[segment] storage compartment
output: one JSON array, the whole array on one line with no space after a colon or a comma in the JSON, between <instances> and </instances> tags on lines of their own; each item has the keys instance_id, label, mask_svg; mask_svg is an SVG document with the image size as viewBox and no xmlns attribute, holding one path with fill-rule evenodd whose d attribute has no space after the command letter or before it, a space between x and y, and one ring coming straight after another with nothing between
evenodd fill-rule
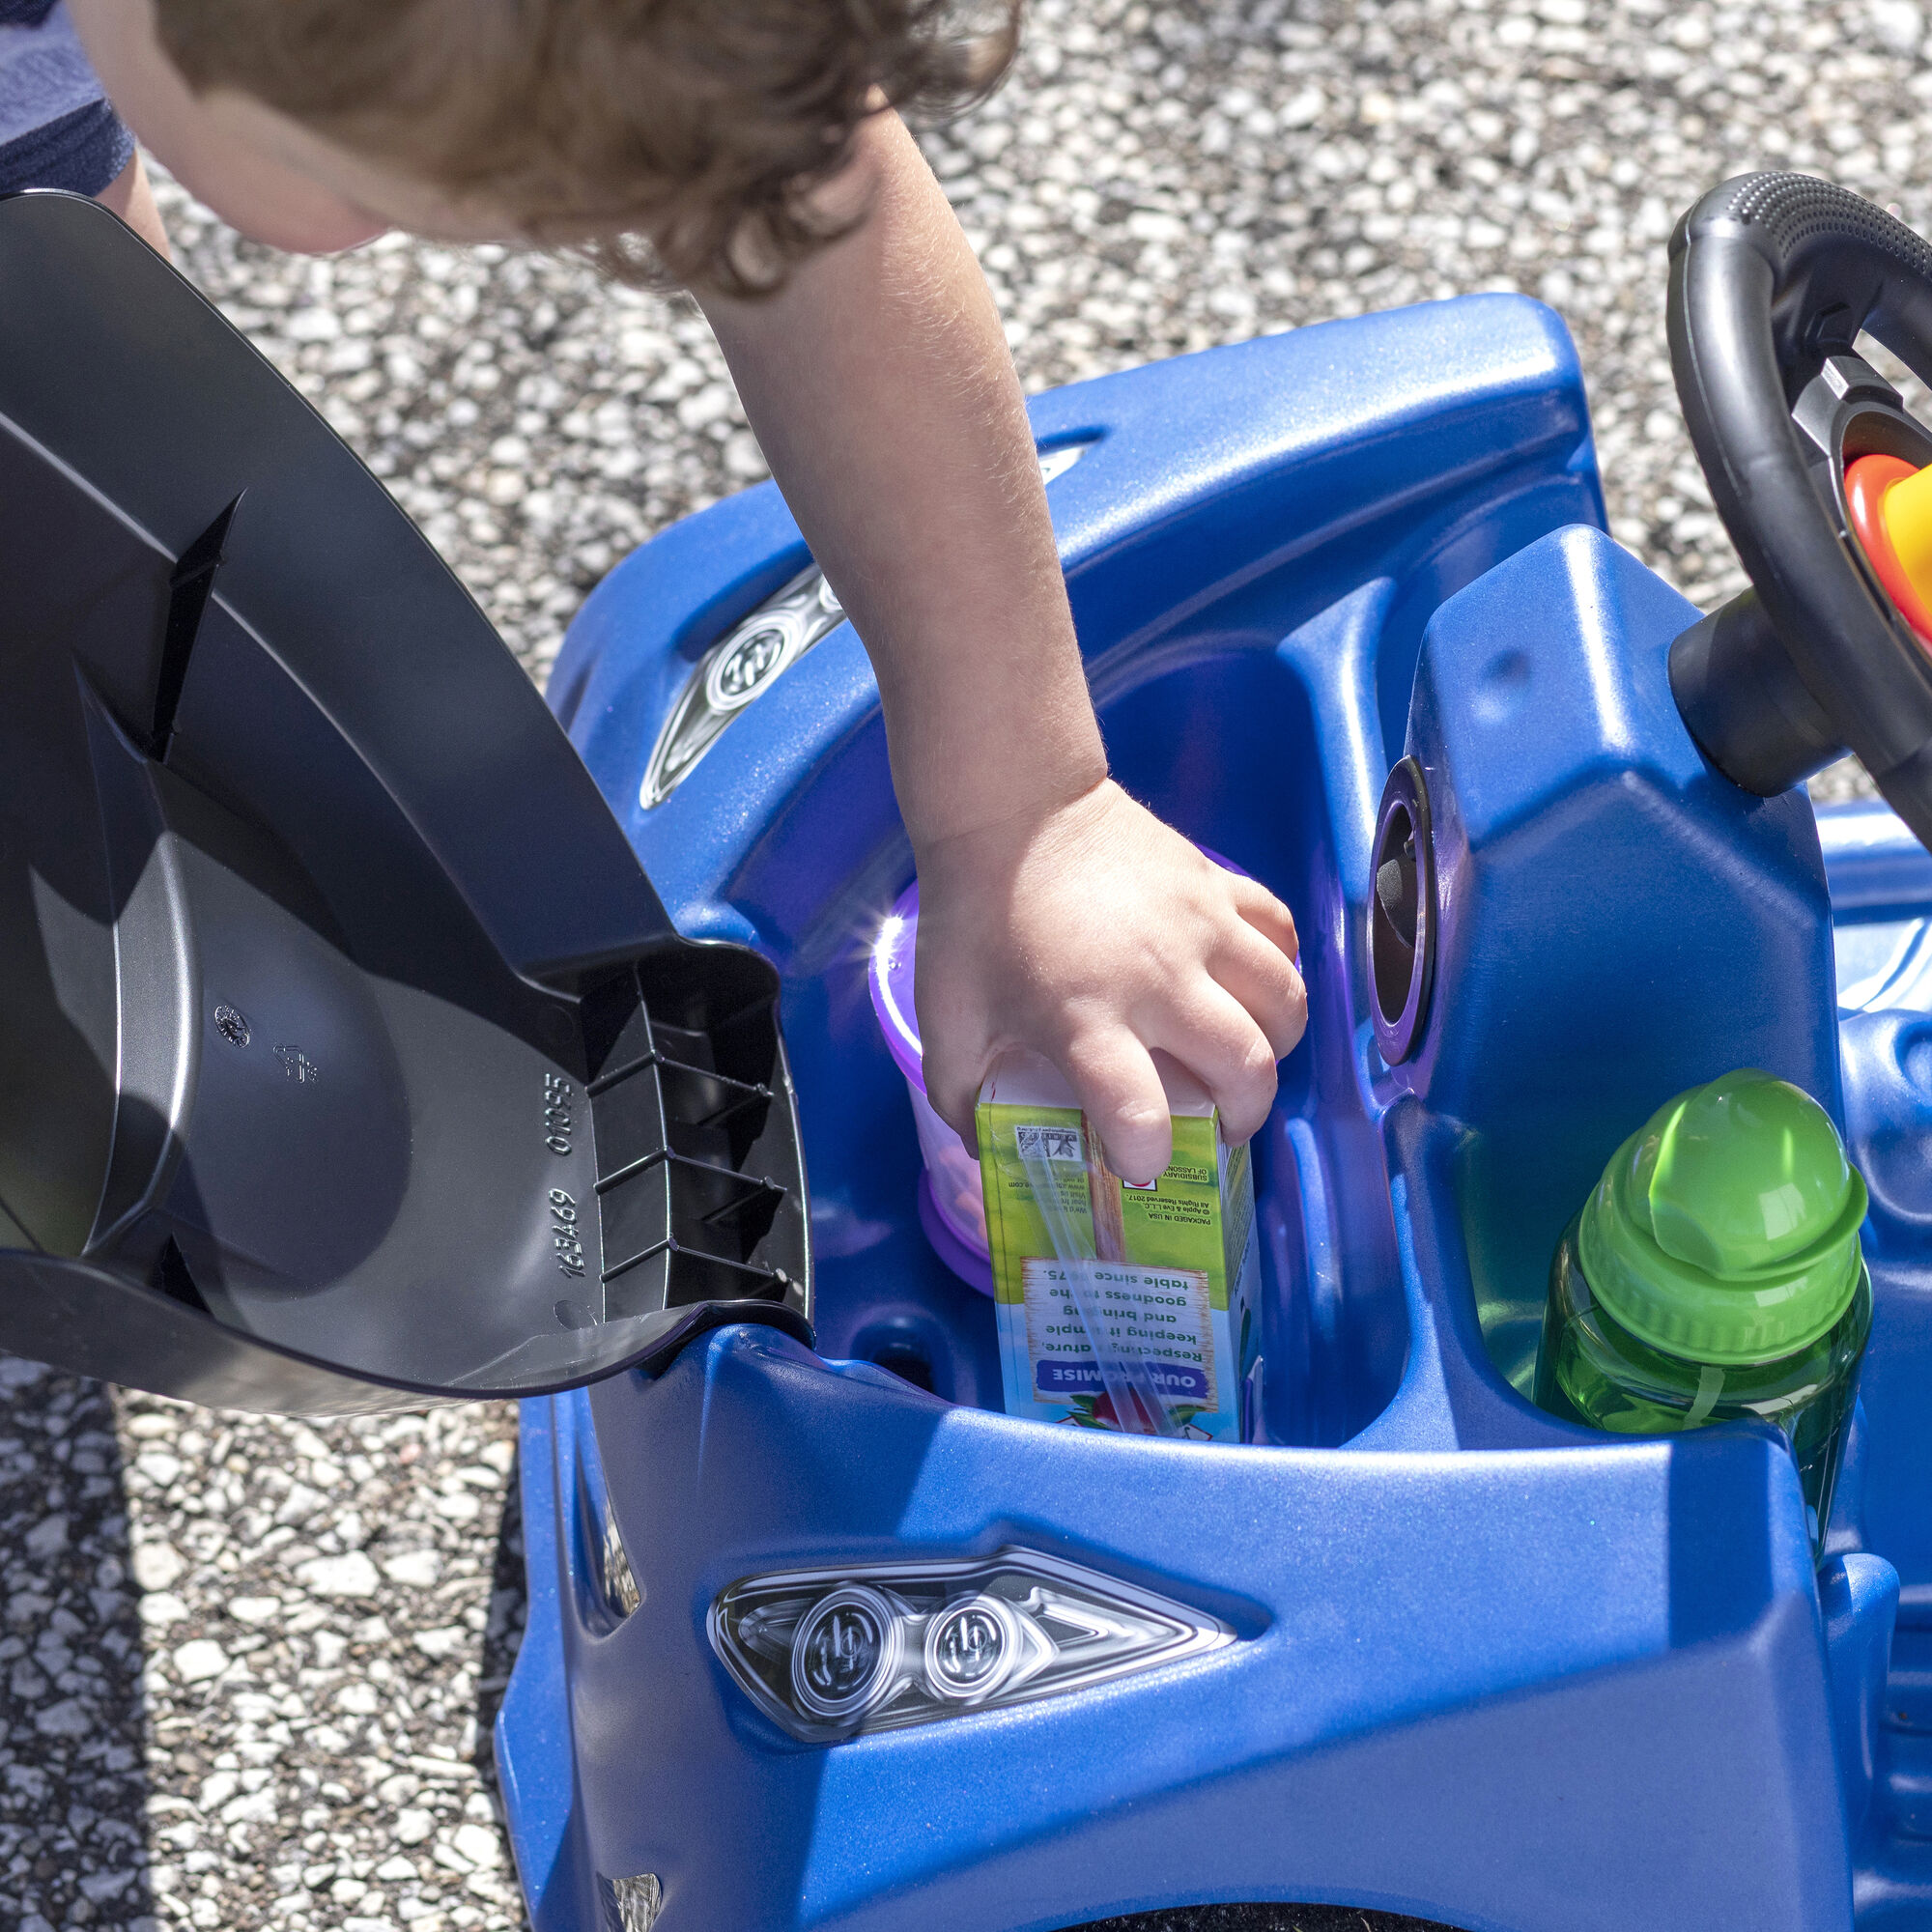
<instances>
[{"instance_id":1,"label":"storage compartment","mask_svg":"<svg viewBox=\"0 0 1932 1932\"><path fill-rule=\"evenodd\" d=\"M1422 645L1406 746L1428 784L1440 917L1426 1028L1408 1059L1383 1077L1390 1105L1416 1116L1408 1196L1452 1215L1489 1364L1520 1393L1528 1393L1554 1246L1618 1146L1669 1096L1737 1067L1757 1066L1804 1090L1841 1119L1829 895L1810 808L1802 791L1763 800L1744 793L1708 766L1679 718L1665 673L1670 642L1697 618L1694 609L1599 533L1575 529L1543 540L1501 564L1436 611Z\"/></svg>"},{"instance_id":2,"label":"storage compartment","mask_svg":"<svg viewBox=\"0 0 1932 1932\"><path fill-rule=\"evenodd\" d=\"M1298 916L1312 1006L1309 1038L1283 1068L1280 1103L1255 1149L1266 1306L1258 1434L1285 1443L1336 1444L1374 1425L1401 1384L1412 1329L1380 1128L1359 1074L1372 815L1391 734L1399 738L1423 625L1443 598L1552 527L1602 519L1580 377L1559 324L1537 304L1490 298L1288 333L1038 396L1030 405L1081 647L1118 778L1185 834L1268 884ZM784 1033L803 1101L820 1353L864 1357L958 1405L1002 1407L992 1308L937 1258L919 1221L919 1144L904 1084L884 1046L866 988L866 955L914 869L892 784L875 681L852 628L838 623L739 705L673 789L651 760L695 675L796 593L808 555L776 493L761 487L715 506L639 550L601 585L573 628L553 676L552 696L682 930L753 943L782 973Z\"/></svg>"},{"instance_id":3,"label":"storage compartment","mask_svg":"<svg viewBox=\"0 0 1932 1932\"><path fill-rule=\"evenodd\" d=\"M1334 1445L1366 1427L1389 1401L1399 1380L1408 1336L1379 1150L1359 1105L1349 1109L1351 1007L1337 928L1344 896L1321 786L1308 696L1293 651L1227 650L1205 639L1193 650L1178 645L1153 676L1102 703L1103 725L1119 781L1184 833L1266 883L1297 914L1312 1009L1308 1037L1283 1065L1276 1113L1254 1144L1264 1290L1259 1402L1249 1424L1255 1440ZM991 1300L962 1283L933 1251L917 1214L922 1159L906 1085L887 1049L866 987L866 947L905 881L898 875L851 920L856 941L814 975L786 979L784 1033L799 1085L811 1190L819 1352L866 1358L951 1400L996 1410L1004 1407ZM804 842L817 815L838 810L838 798L814 783L797 800L788 831ZM826 881L827 906L852 902L854 881Z\"/></svg>"}]
</instances>

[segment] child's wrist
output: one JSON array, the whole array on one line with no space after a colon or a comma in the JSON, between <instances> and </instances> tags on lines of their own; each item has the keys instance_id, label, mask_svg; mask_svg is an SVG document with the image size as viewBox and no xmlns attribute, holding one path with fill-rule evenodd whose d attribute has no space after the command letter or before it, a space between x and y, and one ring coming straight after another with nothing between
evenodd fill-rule
<instances>
[{"instance_id":1,"label":"child's wrist","mask_svg":"<svg viewBox=\"0 0 1932 1932\"><path fill-rule=\"evenodd\" d=\"M982 684L968 692L922 692L918 708L888 702L887 727L895 789L915 849L1047 817L1096 788L1107 778L1107 755L1082 681L1062 694L1024 693L1015 674L1006 677L997 698Z\"/></svg>"},{"instance_id":2,"label":"child's wrist","mask_svg":"<svg viewBox=\"0 0 1932 1932\"><path fill-rule=\"evenodd\" d=\"M1078 822L1090 813L1104 812L1107 794L1115 790L1102 757L1089 764L1048 773L1035 771L1009 790L980 798L976 811L971 801L955 801L962 808L952 816L908 823L919 875L936 886L944 879L1006 873L1048 833L1076 838Z\"/></svg>"}]
</instances>

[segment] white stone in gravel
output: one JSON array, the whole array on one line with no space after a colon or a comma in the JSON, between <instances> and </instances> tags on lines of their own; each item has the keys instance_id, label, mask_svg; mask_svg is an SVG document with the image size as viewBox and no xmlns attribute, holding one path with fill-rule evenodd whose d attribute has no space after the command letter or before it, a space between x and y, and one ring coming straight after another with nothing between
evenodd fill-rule
<instances>
[{"instance_id":1,"label":"white stone in gravel","mask_svg":"<svg viewBox=\"0 0 1932 1932\"><path fill-rule=\"evenodd\" d=\"M451 1837L452 1846L471 1866L486 1870L497 1868L501 1859L501 1836L497 1831L490 1827L474 1823L466 1823L458 1828Z\"/></svg>"},{"instance_id":2,"label":"white stone in gravel","mask_svg":"<svg viewBox=\"0 0 1932 1932\"><path fill-rule=\"evenodd\" d=\"M145 1590L164 1591L180 1578L185 1566L180 1554L168 1542L143 1543L133 1550L130 1565L135 1581Z\"/></svg>"},{"instance_id":3,"label":"white stone in gravel","mask_svg":"<svg viewBox=\"0 0 1932 1932\"><path fill-rule=\"evenodd\" d=\"M471 1641L469 1633L459 1625L438 1630L413 1634L412 1643L427 1656L439 1659L447 1657L466 1647Z\"/></svg>"},{"instance_id":4,"label":"white stone in gravel","mask_svg":"<svg viewBox=\"0 0 1932 1932\"><path fill-rule=\"evenodd\" d=\"M153 1450L144 1453L136 1459L135 1469L158 1488L166 1489L172 1486L182 1473L184 1464L178 1457L161 1450Z\"/></svg>"},{"instance_id":5,"label":"white stone in gravel","mask_svg":"<svg viewBox=\"0 0 1932 1932\"><path fill-rule=\"evenodd\" d=\"M316 1595L340 1599L375 1597L380 1588L381 1578L374 1563L362 1550L353 1550L341 1556L317 1558L298 1566L295 1574L301 1584Z\"/></svg>"},{"instance_id":6,"label":"white stone in gravel","mask_svg":"<svg viewBox=\"0 0 1932 1932\"><path fill-rule=\"evenodd\" d=\"M439 1553L431 1548L406 1552L385 1559L381 1566L383 1573L392 1580L413 1588L429 1588L440 1578L443 1564Z\"/></svg>"},{"instance_id":7,"label":"white stone in gravel","mask_svg":"<svg viewBox=\"0 0 1932 1932\"><path fill-rule=\"evenodd\" d=\"M68 1520L65 1515L53 1515L44 1519L27 1533L23 1541L28 1554L43 1560L50 1559L64 1548L68 1540Z\"/></svg>"},{"instance_id":8,"label":"white stone in gravel","mask_svg":"<svg viewBox=\"0 0 1932 1932\"><path fill-rule=\"evenodd\" d=\"M227 1610L230 1617L248 1625L265 1623L276 1616L282 1607L280 1599L268 1596L255 1597L238 1597L228 1602Z\"/></svg>"},{"instance_id":9,"label":"white stone in gravel","mask_svg":"<svg viewBox=\"0 0 1932 1932\"><path fill-rule=\"evenodd\" d=\"M322 307L310 307L298 311L288 318L283 330L291 341L301 343L332 341L342 332L340 319L332 309Z\"/></svg>"},{"instance_id":10,"label":"white stone in gravel","mask_svg":"<svg viewBox=\"0 0 1932 1932\"><path fill-rule=\"evenodd\" d=\"M676 412L680 426L689 433L707 428L713 423L733 418L738 412L737 399L728 385L721 382L709 384L679 402Z\"/></svg>"},{"instance_id":11,"label":"white stone in gravel","mask_svg":"<svg viewBox=\"0 0 1932 1932\"><path fill-rule=\"evenodd\" d=\"M327 1497L321 1492L301 1482L295 1482L275 1514L276 1524L304 1522L327 1502Z\"/></svg>"},{"instance_id":12,"label":"white stone in gravel","mask_svg":"<svg viewBox=\"0 0 1932 1932\"><path fill-rule=\"evenodd\" d=\"M412 1846L426 1842L434 1833L435 1820L431 1812L418 1808L409 1808L401 1811L397 1816L393 1834L397 1841L406 1846Z\"/></svg>"},{"instance_id":13,"label":"white stone in gravel","mask_svg":"<svg viewBox=\"0 0 1932 1932\"><path fill-rule=\"evenodd\" d=\"M1313 86L1302 89L1289 98L1275 112L1274 119L1278 128L1293 130L1310 126L1321 118L1326 104L1325 99L1321 89Z\"/></svg>"},{"instance_id":14,"label":"white stone in gravel","mask_svg":"<svg viewBox=\"0 0 1932 1932\"><path fill-rule=\"evenodd\" d=\"M99 1720L99 1714L77 1698L67 1698L37 1713L34 1719L35 1729L43 1735L53 1737L79 1738L98 1728Z\"/></svg>"},{"instance_id":15,"label":"white stone in gravel","mask_svg":"<svg viewBox=\"0 0 1932 1932\"><path fill-rule=\"evenodd\" d=\"M238 1796L222 1807L219 1816L224 1825L270 1823L276 1819L278 1809L275 1793L270 1785L259 1790Z\"/></svg>"},{"instance_id":16,"label":"white stone in gravel","mask_svg":"<svg viewBox=\"0 0 1932 1932\"><path fill-rule=\"evenodd\" d=\"M221 1645L211 1639L202 1638L185 1643L174 1652L173 1660L176 1671L184 1683L192 1684L216 1678L227 1668L229 1659Z\"/></svg>"},{"instance_id":17,"label":"white stone in gravel","mask_svg":"<svg viewBox=\"0 0 1932 1932\"><path fill-rule=\"evenodd\" d=\"M413 1880L418 1877L418 1868L412 1860L396 1854L377 1866L374 1875L376 1879L387 1883L398 1883Z\"/></svg>"},{"instance_id":18,"label":"white stone in gravel","mask_svg":"<svg viewBox=\"0 0 1932 1932\"><path fill-rule=\"evenodd\" d=\"M1924 37L1925 23L1921 9L1911 0L1871 0L1870 14L1874 32L1883 44L1896 52L1909 53L1917 50Z\"/></svg>"},{"instance_id":19,"label":"white stone in gravel","mask_svg":"<svg viewBox=\"0 0 1932 1932\"><path fill-rule=\"evenodd\" d=\"M761 480L769 471L758 441L749 429L735 431L725 441L723 454L726 471L736 481L746 483Z\"/></svg>"},{"instance_id":20,"label":"white stone in gravel","mask_svg":"<svg viewBox=\"0 0 1932 1932\"><path fill-rule=\"evenodd\" d=\"M189 1615L188 1607L179 1596L167 1591L156 1591L145 1595L139 1600L138 1609L142 1623L150 1628L160 1629L171 1623L181 1621Z\"/></svg>"}]
</instances>

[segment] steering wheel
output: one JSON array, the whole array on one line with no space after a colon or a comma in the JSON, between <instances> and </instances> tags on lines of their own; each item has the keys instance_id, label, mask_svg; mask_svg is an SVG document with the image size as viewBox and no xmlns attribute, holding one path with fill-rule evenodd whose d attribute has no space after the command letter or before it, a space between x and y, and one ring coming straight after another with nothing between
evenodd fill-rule
<instances>
[{"instance_id":1,"label":"steering wheel","mask_svg":"<svg viewBox=\"0 0 1932 1932\"><path fill-rule=\"evenodd\" d=\"M1919 615L1877 511L1884 485L1932 465L1932 434L1906 412L1897 391L1856 352L1865 330L1917 373L1932 376L1932 246L1869 202L1820 180L1782 172L1734 178L1707 195L1681 220L1672 241L1667 331L1675 379L1690 432L1720 515L1753 586L1676 639L1670 658L1671 685L1685 722L1711 761L1744 788L1771 796L1851 750L1919 840L1932 846L1932 639L1915 629L1900 602Z\"/></svg>"}]
</instances>

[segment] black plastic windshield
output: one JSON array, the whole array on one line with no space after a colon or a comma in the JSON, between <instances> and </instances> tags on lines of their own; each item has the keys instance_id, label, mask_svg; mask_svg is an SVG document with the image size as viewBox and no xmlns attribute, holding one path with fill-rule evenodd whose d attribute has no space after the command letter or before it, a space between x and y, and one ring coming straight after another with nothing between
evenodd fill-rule
<instances>
[{"instance_id":1,"label":"black plastic windshield","mask_svg":"<svg viewBox=\"0 0 1932 1932\"><path fill-rule=\"evenodd\" d=\"M319 1412L559 1388L666 1355L697 1328L750 1317L809 1336L809 1262L795 1106L777 1025L777 975L753 952L679 939L588 774L514 659L408 519L298 394L175 272L100 208L63 194L0 198L0 1347L91 1374L221 1406Z\"/></svg>"}]
</instances>

